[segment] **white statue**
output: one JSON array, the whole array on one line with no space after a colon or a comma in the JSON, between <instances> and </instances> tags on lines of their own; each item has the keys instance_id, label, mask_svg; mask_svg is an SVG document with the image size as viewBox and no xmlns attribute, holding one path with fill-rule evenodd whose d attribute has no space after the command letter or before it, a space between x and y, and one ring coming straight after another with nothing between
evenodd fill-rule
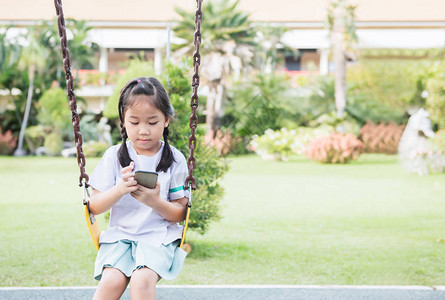
<instances>
[{"instance_id":1,"label":"white statue","mask_svg":"<svg viewBox=\"0 0 445 300\"><path fill-rule=\"evenodd\" d=\"M399 156L403 164L409 171L419 173L417 174L423 175L428 174L428 164L427 159L431 149L428 139L434 137L434 133L431 127L431 121L429 118L429 113L421 107L420 109L409 118L407 125L403 133L398 146L398 150Z\"/></svg>"},{"instance_id":2,"label":"white statue","mask_svg":"<svg viewBox=\"0 0 445 300\"><path fill-rule=\"evenodd\" d=\"M110 146L112 145L112 140L110 132L111 132L111 126L107 124L108 120L107 118L103 117L102 117L99 122L97 126L97 130L99 141L107 144Z\"/></svg>"}]
</instances>

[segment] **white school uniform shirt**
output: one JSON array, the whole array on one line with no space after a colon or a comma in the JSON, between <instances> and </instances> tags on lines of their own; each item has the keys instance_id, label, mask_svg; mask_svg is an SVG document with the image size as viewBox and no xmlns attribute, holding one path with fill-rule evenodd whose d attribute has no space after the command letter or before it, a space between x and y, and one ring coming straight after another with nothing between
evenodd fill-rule
<instances>
[{"instance_id":1,"label":"white school uniform shirt","mask_svg":"<svg viewBox=\"0 0 445 300\"><path fill-rule=\"evenodd\" d=\"M117 202L111 207L111 211L108 229L100 235L99 243L111 243L125 239L135 241L145 242L158 247L162 244L166 245L182 237L183 226L166 220L150 207L138 201L129 194L126 194ZM170 146L173 153L174 160L167 172L158 171L158 180L160 183L160 194L161 198L167 201L188 197L188 193L184 188L184 184L185 180L188 175L188 169L184 155L178 150L172 146ZM89 184L95 189L101 192L105 192L121 181L121 166L118 159L118 151L121 145L116 145L109 148L105 153L90 178ZM127 142L128 151L131 159L135 164L134 172L139 170L155 172L161 157L164 144L161 140L162 145L159 151L153 156L138 155L130 142Z\"/></svg>"}]
</instances>

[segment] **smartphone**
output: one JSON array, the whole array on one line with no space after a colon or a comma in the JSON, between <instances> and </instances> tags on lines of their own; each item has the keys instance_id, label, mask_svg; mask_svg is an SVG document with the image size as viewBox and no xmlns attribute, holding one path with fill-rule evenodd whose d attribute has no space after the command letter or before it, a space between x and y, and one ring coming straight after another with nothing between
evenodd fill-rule
<instances>
[{"instance_id":1,"label":"smartphone","mask_svg":"<svg viewBox=\"0 0 445 300\"><path fill-rule=\"evenodd\" d=\"M136 171L135 174L135 178L138 183L139 184L145 187L152 189L154 189L156 186L158 175L156 172L138 171Z\"/></svg>"}]
</instances>

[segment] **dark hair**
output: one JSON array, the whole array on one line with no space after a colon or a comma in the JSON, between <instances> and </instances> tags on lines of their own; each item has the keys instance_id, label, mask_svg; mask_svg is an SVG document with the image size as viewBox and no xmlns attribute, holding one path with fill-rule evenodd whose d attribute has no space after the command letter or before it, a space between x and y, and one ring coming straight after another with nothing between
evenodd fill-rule
<instances>
[{"instance_id":1,"label":"dark hair","mask_svg":"<svg viewBox=\"0 0 445 300\"><path fill-rule=\"evenodd\" d=\"M137 95L144 95L149 96L153 102L154 106L162 112L166 118L170 118L174 117L174 110L169 100L168 95L161 83L156 78L150 77L140 77L131 80L123 87L120 94L118 107L119 111L119 116L121 128L122 144L118 152L118 158L122 167L128 166L132 160L131 160L126 143L128 136L124 124L124 116L127 109L138 99ZM164 146L159 164L156 168L157 172L161 170L166 172L173 162L174 160L173 154L168 141L169 130L167 125L164 129L163 135L164 139Z\"/></svg>"}]
</instances>

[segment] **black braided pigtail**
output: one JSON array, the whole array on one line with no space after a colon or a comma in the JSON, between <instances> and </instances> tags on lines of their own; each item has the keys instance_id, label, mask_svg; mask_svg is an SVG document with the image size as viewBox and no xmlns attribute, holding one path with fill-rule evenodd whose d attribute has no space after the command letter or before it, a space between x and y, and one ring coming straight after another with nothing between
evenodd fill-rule
<instances>
[{"instance_id":1,"label":"black braided pigtail","mask_svg":"<svg viewBox=\"0 0 445 300\"><path fill-rule=\"evenodd\" d=\"M129 154L127 146L127 140L128 136L125 128L121 125L122 127L121 129L122 143L118 151L118 158L120 163L123 168L129 165L130 165L131 161L132 161Z\"/></svg>"},{"instance_id":2,"label":"black braided pigtail","mask_svg":"<svg viewBox=\"0 0 445 300\"><path fill-rule=\"evenodd\" d=\"M122 89L120 94L118 107L121 130L122 143L118 151L118 159L120 164L123 168L128 166L132 161L128 152L127 143L128 135L124 126L124 116L126 108L124 107L128 107L130 95L133 88L137 83L137 79L133 79L128 82Z\"/></svg>"},{"instance_id":3,"label":"black braided pigtail","mask_svg":"<svg viewBox=\"0 0 445 300\"><path fill-rule=\"evenodd\" d=\"M173 154L173 153L168 142L168 138L169 132L168 126L164 128L163 136L164 138L164 147L162 153L161 159L156 169L157 172L162 171L166 172L173 162L174 161Z\"/></svg>"}]
</instances>

